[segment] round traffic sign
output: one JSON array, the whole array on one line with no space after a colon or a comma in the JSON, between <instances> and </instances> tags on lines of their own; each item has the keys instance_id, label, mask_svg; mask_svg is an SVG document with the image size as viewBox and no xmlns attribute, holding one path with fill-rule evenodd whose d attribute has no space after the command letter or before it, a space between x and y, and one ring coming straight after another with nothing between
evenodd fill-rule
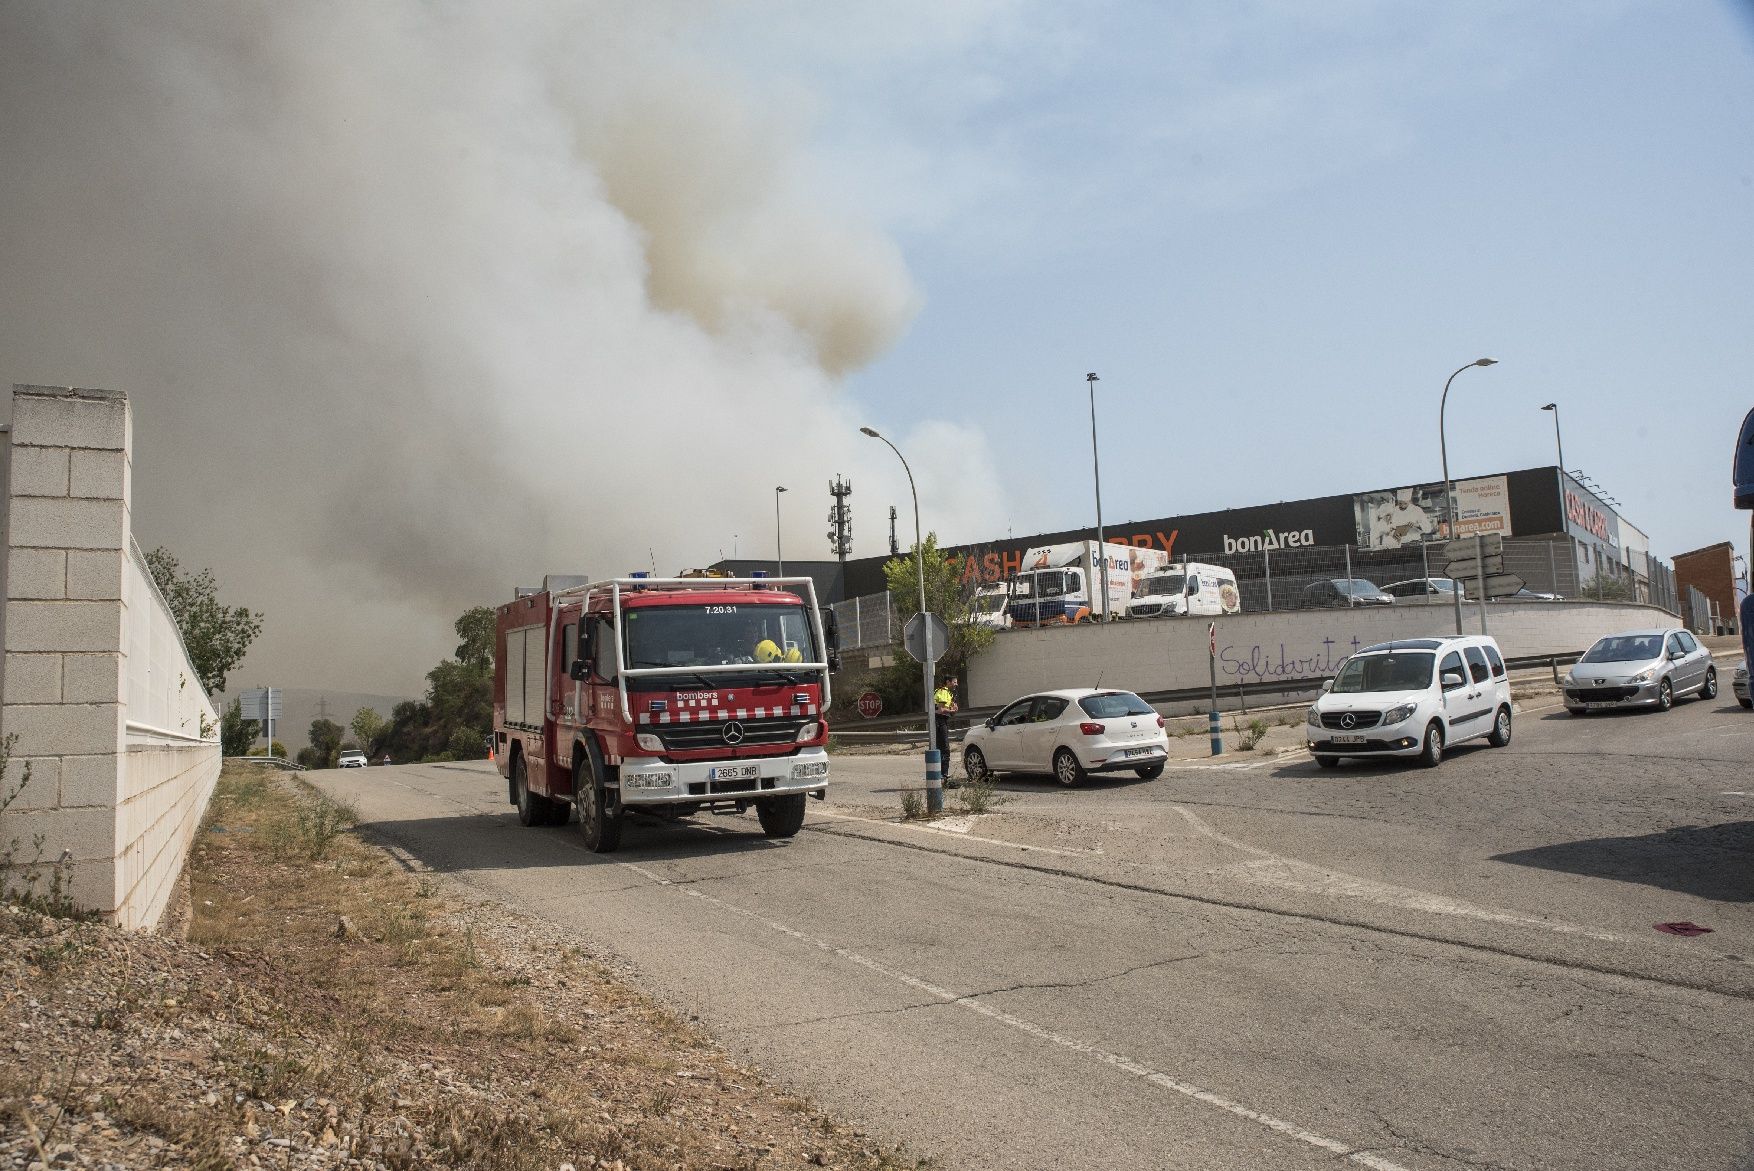
<instances>
[{"instance_id":1,"label":"round traffic sign","mask_svg":"<svg viewBox=\"0 0 1754 1171\"><path fill-rule=\"evenodd\" d=\"M881 714L883 707L882 697L874 691L868 691L861 694L857 701L857 710L861 716L868 719L877 717Z\"/></svg>"}]
</instances>

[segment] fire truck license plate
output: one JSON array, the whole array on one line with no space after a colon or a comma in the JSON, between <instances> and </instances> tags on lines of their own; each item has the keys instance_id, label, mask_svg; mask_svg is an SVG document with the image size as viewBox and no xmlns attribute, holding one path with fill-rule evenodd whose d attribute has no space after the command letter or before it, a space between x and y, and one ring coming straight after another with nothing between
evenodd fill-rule
<instances>
[{"instance_id":1,"label":"fire truck license plate","mask_svg":"<svg viewBox=\"0 0 1754 1171\"><path fill-rule=\"evenodd\" d=\"M753 778L759 776L759 764L743 764L730 766L717 766L710 769L709 774L709 780L739 780Z\"/></svg>"}]
</instances>

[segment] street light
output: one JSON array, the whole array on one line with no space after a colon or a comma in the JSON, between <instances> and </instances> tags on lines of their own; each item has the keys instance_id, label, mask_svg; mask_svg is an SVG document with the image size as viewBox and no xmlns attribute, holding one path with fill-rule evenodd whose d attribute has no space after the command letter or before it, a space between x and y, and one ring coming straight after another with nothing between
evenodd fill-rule
<instances>
[{"instance_id":1,"label":"street light","mask_svg":"<svg viewBox=\"0 0 1754 1171\"><path fill-rule=\"evenodd\" d=\"M1562 476L1565 472L1565 462L1563 456L1563 450L1562 439L1560 430L1559 411L1556 403L1550 403L1543 406L1541 410L1553 412L1554 417L1556 441L1559 465Z\"/></svg>"},{"instance_id":2,"label":"street light","mask_svg":"<svg viewBox=\"0 0 1754 1171\"><path fill-rule=\"evenodd\" d=\"M1481 358L1455 371L1446 381L1440 406L1440 453L1442 460L1449 538L1452 543L1458 539L1456 502L1447 464L1447 445L1445 431L1445 416L1448 392L1453 379L1463 371L1474 366L1484 367L1496 364L1496 359ZM1463 632L1459 589L1451 588L1456 634L1460 636ZM1452 587L1458 584L1452 581Z\"/></svg>"},{"instance_id":3,"label":"street light","mask_svg":"<svg viewBox=\"0 0 1754 1171\"><path fill-rule=\"evenodd\" d=\"M1098 375L1093 372L1087 374L1087 383L1089 387L1092 431L1093 470L1095 485L1096 518L1100 567L1101 596L1100 621L1110 620L1107 555L1102 519L1100 491L1100 471L1098 458L1096 416L1094 397L1095 382L1099 381Z\"/></svg>"},{"instance_id":4,"label":"street light","mask_svg":"<svg viewBox=\"0 0 1754 1171\"><path fill-rule=\"evenodd\" d=\"M927 616L923 537L920 524L917 490L907 461L893 443L871 427L860 427L861 434L883 441L897 456L902 463L908 479L913 501L916 535L915 556L917 568L921 622L925 625L926 652L922 664L927 745L926 764L927 805L930 812L941 812L943 807L942 782L939 750L944 747L937 744L933 702L934 684L934 662L931 643L931 628Z\"/></svg>"},{"instance_id":5,"label":"street light","mask_svg":"<svg viewBox=\"0 0 1754 1171\"><path fill-rule=\"evenodd\" d=\"M784 578L783 545L781 532L780 495L788 490L783 486L775 486L776 539L776 548L777 576Z\"/></svg>"}]
</instances>

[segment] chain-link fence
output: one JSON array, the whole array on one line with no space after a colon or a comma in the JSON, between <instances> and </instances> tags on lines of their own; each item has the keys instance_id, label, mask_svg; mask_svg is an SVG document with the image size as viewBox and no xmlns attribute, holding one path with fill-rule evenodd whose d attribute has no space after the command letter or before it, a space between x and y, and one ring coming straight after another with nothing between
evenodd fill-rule
<instances>
[{"instance_id":1,"label":"chain-link fence","mask_svg":"<svg viewBox=\"0 0 1754 1171\"><path fill-rule=\"evenodd\" d=\"M1451 577L1442 542L1381 549L1352 546L1253 548L1187 555L1184 561L1221 567L1235 574L1243 613L1382 605L1451 605ZM1594 557L1587 568L1580 563L1577 544L1565 536L1506 538L1502 543L1503 572L1523 581L1521 600L1568 599L1651 603L1677 613L1681 612L1672 571L1656 559L1641 555L1639 569ZM901 624L885 593L835 602L843 647L850 649L894 645L900 638ZM1472 578L1463 584L1465 596L1477 589ZM1180 571L1184 558L1177 558L1170 569Z\"/></svg>"},{"instance_id":2,"label":"chain-link fence","mask_svg":"<svg viewBox=\"0 0 1754 1171\"><path fill-rule=\"evenodd\" d=\"M890 594L886 593L861 596L835 603L831 607L837 618L841 648L849 650L893 646L900 640L902 625L890 599Z\"/></svg>"},{"instance_id":3,"label":"chain-link fence","mask_svg":"<svg viewBox=\"0 0 1754 1171\"><path fill-rule=\"evenodd\" d=\"M1704 635L1713 633L1713 620L1710 599L1695 587L1690 585L1686 588L1682 603L1682 612L1687 628L1697 634Z\"/></svg>"}]
</instances>

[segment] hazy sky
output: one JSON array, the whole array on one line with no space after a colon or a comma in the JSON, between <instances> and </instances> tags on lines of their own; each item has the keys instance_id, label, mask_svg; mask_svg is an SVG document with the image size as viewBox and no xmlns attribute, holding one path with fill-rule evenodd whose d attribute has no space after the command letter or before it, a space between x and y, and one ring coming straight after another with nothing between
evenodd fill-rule
<instances>
[{"instance_id":1,"label":"hazy sky","mask_svg":"<svg viewBox=\"0 0 1754 1171\"><path fill-rule=\"evenodd\" d=\"M889 432L913 460L927 526L956 541L1091 522L1086 371L1100 373L1105 519L1116 522L1437 478L1437 398L1448 372L1480 355L1502 363L1458 378L1449 411L1452 471L1465 476L1552 462L1551 399L1562 404L1567 462L1600 480L1664 555L1748 532L1728 503L1729 432L1754 400L1754 22L1744 4L1700 3L1063 5L1033 0L888 0L880 5L513 2L106 5L82 0L0 0L0 371L5 380L126 389L136 406L136 528L269 614L262 642L234 681L417 693L458 612L548 572L664 570L772 550L774 484L786 483L787 553L823 557L828 478L852 477L856 556L883 551L886 505L908 500L896 461L856 426Z\"/></svg>"}]
</instances>

